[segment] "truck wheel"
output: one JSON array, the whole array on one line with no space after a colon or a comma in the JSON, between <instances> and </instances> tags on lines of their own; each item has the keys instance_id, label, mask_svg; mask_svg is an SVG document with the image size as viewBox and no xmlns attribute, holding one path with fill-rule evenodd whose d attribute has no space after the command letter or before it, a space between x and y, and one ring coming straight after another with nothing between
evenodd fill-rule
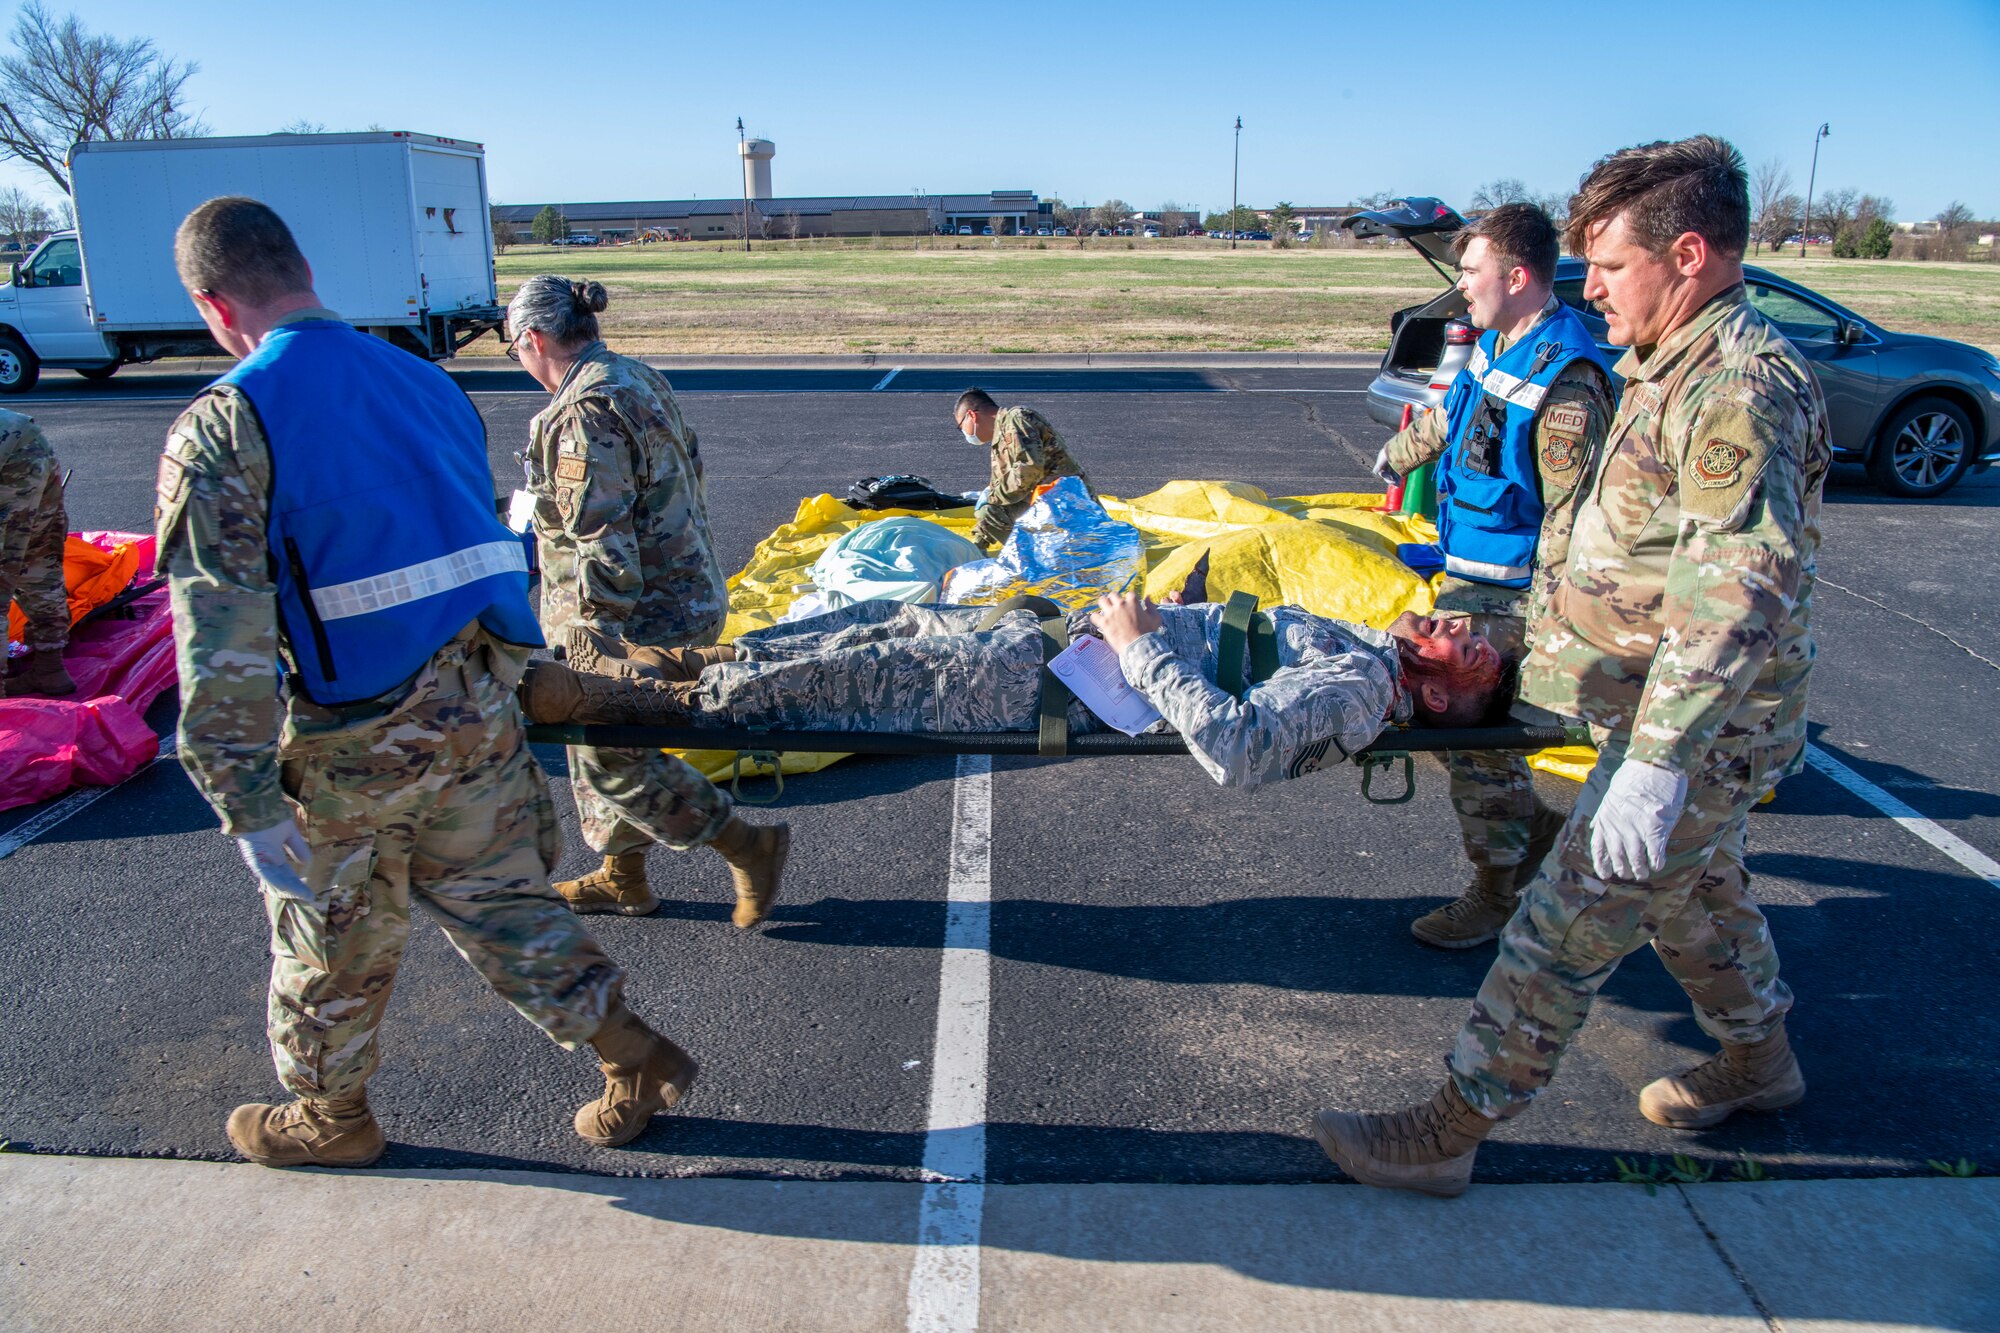
<instances>
[{"instance_id":1,"label":"truck wheel","mask_svg":"<svg viewBox=\"0 0 2000 1333\"><path fill-rule=\"evenodd\" d=\"M40 370L39 358L13 335L0 333L0 394L21 394L32 390L38 381Z\"/></svg>"},{"instance_id":2,"label":"truck wheel","mask_svg":"<svg viewBox=\"0 0 2000 1333\"><path fill-rule=\"evenodd\" d=\"M1907 498L1931 498L1945 493L1959 481L1973 457L1972 426L1964 411L1943 397L1920 397L1904 405L1884 423L1867 466L1872 481L1886 493Z\"/></svg>"},{"instance_id":3,"label":"truck wheel","mask_svg":"<svg viewBox=\"0 0 2000 1333\"><path fill-rule=\"evenodd\" d=\"M106 365L86 368L78 368L77 373L87 380L93 382L102 382L107 381L115 375L121 367L122 363L114 362Z\"/></svg>"}]
</instances>

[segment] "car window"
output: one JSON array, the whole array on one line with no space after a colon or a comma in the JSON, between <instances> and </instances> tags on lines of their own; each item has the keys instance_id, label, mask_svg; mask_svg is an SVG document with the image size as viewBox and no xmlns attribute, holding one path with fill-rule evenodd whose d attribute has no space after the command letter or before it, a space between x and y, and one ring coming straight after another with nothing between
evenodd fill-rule
<instances>
[{"instance_id":1,"label":"car window","mask_svg":"<svg viewBox=\"0 0 2000 1333\"><path fill-rule=\"evenodd\" d=\"M1788 292L1753 281L1746 281L1749 302L1789 338L1797 340L1837 341L1841 320L1830 311Z\"/></svg>"},{"instance_id":2,"label":"car window","mask_svg":"<svg viewBox=\"0 0 2000 1333\"><path fill-rule=\"evenodd\" d=\"M31 285L38 287L64 287L81 285L82 275L78 242L74 239L64 239L52 243L36 258L31 267Z\"/></svg>"},{"instance_id":3,"label":"car window","mask_svg":"<svg viewBox=\"0 0 2000 1333\"><path fill-rule=\"evenodd\" d=\"M1592 309L1583 295L1584 279L1580 277L1575 279L1559 280L1553 286L1554 293L1559 300L1574 309L1581 311L1588 311Z\"/></svg>"}]
</instances>

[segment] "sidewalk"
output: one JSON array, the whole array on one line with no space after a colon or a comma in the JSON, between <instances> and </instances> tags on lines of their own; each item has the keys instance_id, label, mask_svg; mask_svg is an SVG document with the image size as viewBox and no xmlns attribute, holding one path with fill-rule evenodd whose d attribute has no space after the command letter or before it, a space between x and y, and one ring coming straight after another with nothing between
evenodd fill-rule
<instances>
[{"instance_id":1,"label":"sidewalk","mask_svg":"<svg viewBox=\"0 0 2000 1333\"><path fill-rule=\"evenodd\" d=\"M1351 1186L988 1186L978 1268L983 1330L1723 1330L1903 1328L2000 1331L2000 1179L1719 1183L1646 1192L1628 1184L1477 1186L1459 1201L1438 1201ZM40 1330L435 1329L514 1331L900 1330L915 1327L908 1304L921 1185L705 1179L663 1180L520 1172L279 1172L245 1165L0 1154L0 1328Z\"/></svg>"}]
</instances>

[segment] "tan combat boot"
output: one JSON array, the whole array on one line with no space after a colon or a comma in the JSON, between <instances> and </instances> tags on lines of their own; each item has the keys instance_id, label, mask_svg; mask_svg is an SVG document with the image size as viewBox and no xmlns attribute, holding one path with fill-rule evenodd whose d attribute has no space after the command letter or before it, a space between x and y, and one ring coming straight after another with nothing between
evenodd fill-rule
<instances>
[{"instance_id":1,"label":"tan combat boot","mask_svg":"<svg viewBox=\"0 0 2000 1333\"><path fill-rule=\"evenodd\" d=\"M236 1107L227 1121L227 1135L240 1154L251 1163L275 1167L310 1165L359 1168L373 1165L385 1152L385 1138L369 1108L364 1090L340 1098L305 1098L281 1105L251 1103Z\"/></svg>"},{"instance_id":2,"label":"tan combat boot","mask_svg":"<svg viewBox=\"0 0 2000 1333\"><path fill-rule=\"evenodd\" d=\"M1454 1081L1448 1079L1442 1089L1425 1104L1390 1113L1358 1113L1328 1110L1317 1113L1313 1134L1329 1157L1356 1181L1380 1187L1405 1189L1442 1197L1457 1197L1468 1187L1478 1146L1497 1124L1464 1101Z\"/></svg>"},{"instance_id":3,"label":"tan combat boot","mask_svg":"<svg viewBox=\"0 0 2000 1333\"><path fill-rule=\"evenodd\" d=\"M575 1130L584 1140L601 1147L620 1146L641 1135L653 1114L676 1106L685 1096L697 1077L699 1065L688 1053L663 1036L657 1034L618 1000L591 1043L598 1052L607 1087L601 1097L579 1108L574 1119Z\"/></svg>"},{"instance_id":4,"label":"tan combat boot","mask_svg":"<svg viewBox=\"0 0 2000 1333\"><path fill-rule=\"evenodd\" d=\"M573 880L556 882L553 886L574 914L615 913L633 916L649 915L658 909L659 901L650 889L645 870L646 851L606 856L600 869Z\"/></svg>"},{"instance_id":5,"label":"tan combat boot","mask_svg":"<svg viewBox=\"0 0 2000 1333\"><path fill-rule=\"evenodd\" d=\"M1421 942L1444 949L1469 949L1493 940L1514 912L1523 889L1533 879L1566 822L1566 817L1538 803L1529 825L1529 840L1520 864L1512 867L1474 867L1474 879L1459 899L1412 922L1411 932Z\"/></svg>"},{"instance_id":6,"label":"tan combat boot","mask_svg":"<svg viewBox=\"0 0 2000 1333\"><path fill-rule=\"evenodd\" d=\"M22 660L19 672L5 692L14 696L62 697L74 694L78 687L65 668L61 649L30 650Z\"/></svg>"},{"instance_id":7,"label":"tan combat boot","mask_svg":"<svg viewBox=\"0 0 2000 1333\"><path fill-rule=\"evenodd\" d=\"M737 903L731 920L740 928L752 927L764 919L779 892L781 875L789 853L791 839L788 824L750 825L733 813L710 844L730 866Z\"/></svg>"},{"instance_id":8,"label":"tan combat boot","mask_svg":"<svg viewBox=\"0 0 2000 1333\"><path fill-rule=\"evenodd\" d=\"M1413 921L1410 928L1414 937L1425 944L1444 949L1469 949L1493 940L1513 913L1518 902L1517 867L1474 866L1474 879L1458 899Z\"/></svg>"},{"instance_id":9,"label":"tan combat boot","mask_svg":"<svg viewBox=\"0 0 2000 1333\"><path fill-rule=\"evenodd\" d=\"M663 681L684 683L697 681L707 666L737 661L736 649L729 646L670 648L631 646L625 649L625 659L655 672Z\"/></svg>"},{"instance_id":10,"label":"tan combat boot","mask_svg":"<svg viewBox=\"0 0 2000 1333\"><path fill-rule=\"evenodd\" d=\"M1641 1091L1639 1105L1646 1118L1660 1125L1680 1129L1700 1129L1718 1124L1739 1109L1774 1110L1794 1105L1805 1096L1806 1085L1781 1022L1768 1036L1759 1042L1725 1045L1716 1056L1677 1075L1656 1080Z\"/></svg>"},{"instance_id":11,"label":"tan combat boot","mask_svg":"<svg viewBox=\"0 0 2000 1333\"><path fill-rule=\"evenodd\" d=\"M684 726L692 720L692 701L697 685L692 682L666 682L650 676L614 659L599 659L605 671L574 669L565 663L548 660L531 661L517 692L528 721L545 724L586 723L650 726Z\"/></svg>"}]
</instances>

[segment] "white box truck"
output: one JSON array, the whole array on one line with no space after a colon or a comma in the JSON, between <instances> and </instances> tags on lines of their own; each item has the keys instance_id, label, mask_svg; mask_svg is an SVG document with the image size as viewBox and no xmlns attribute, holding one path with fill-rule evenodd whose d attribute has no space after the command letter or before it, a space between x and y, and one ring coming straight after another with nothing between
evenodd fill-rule
<instances>
[{"instance_id":1,"label":"white box truck","mask_svg":"<svg viewBox=\"0 0 2000 1333\"><path fill-rule=\"evenodd\" d=\"M78 229L52 234L16 270L11 284L0 288L0 394L32 389L43 366L70 368L96 380L112 376L120 365L170 356L220 355L174 269L173 238L182 219L201 202L220 195L247 195L267 203L286 221L311 265L320 297L349 322L432 359L444 359L500 323L482 145L403 131L77 143L69 156Z\"/></svg>"}]
</instances>

